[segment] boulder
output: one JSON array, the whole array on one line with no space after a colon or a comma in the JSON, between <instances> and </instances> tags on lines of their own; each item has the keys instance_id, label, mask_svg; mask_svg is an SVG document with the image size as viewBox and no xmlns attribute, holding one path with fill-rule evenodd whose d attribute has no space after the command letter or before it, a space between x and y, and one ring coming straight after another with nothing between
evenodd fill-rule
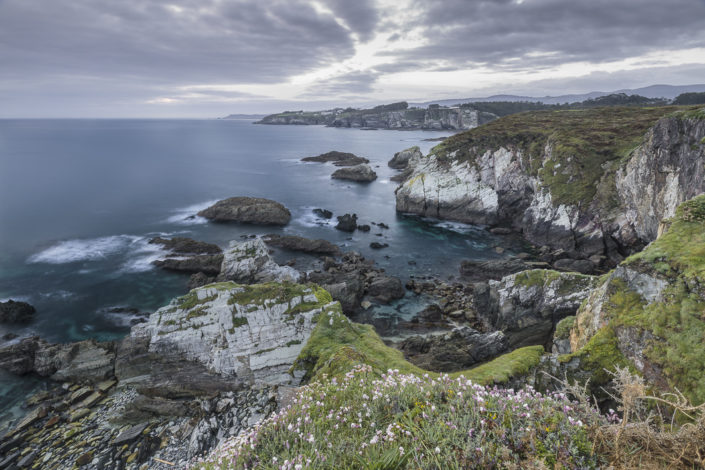
<instances>
[{"instance_id":1,"label":"boulder","mask_svg":"<svg viewBox=\"0 0 705 470\"><path fill-rule=\"evenodd\" d=\"M36 310L33 306L25 302L9 300L5 302L0 302L0 323L6 323L15 324L28 323L31 321Z\"/></svg>"},{"instance_id":2,"label":"boulder","mask_svg":"<svg viewBox=\"0 0 705 470\"><path fill-rule=\"evenodd\" d=\"M302 161L309 162L319 162L324 163L331 162L336 166L346 167L347 166L353 166L361 164L369 163L369 160L365 158L359 157L351 153L332 151L316 156L303 158Z\"/></svg>"},{"instance_id":3,"label":"boulder","mask_svg":"<svg viewBox=\"0 0 705 470\"><path fill-rule=\"evenodd\" d=\"M272 259L264 242L260 237L242 242L231 242L230 247L225 252L218 280L223 281L233 281L243 283L254 283L276 281L287 281L296 282L301 278L301 274L293 268L288 266L280 266Z\"/></svg>"},{"instance_id":4,"label":"boulder","mask_svg":"<svg viewBox=\"0 0 705 470\"><path fill-rule=\"evenodd\" d=\"M331 176L334 179L348 180L358 182L369 182L374 181L377 177L377 175L368 164L362 164L349 167L341 168L335 171Z\"/></svg>"},{"instance_id":5,"label":"boulder","mask_svg":"<svg viewBox=\"0 0 705 470\"><path fill-rule=\"evenodd\" d=\"M232 197L218 202L212 206L199 212L198 215L215 222L233 222L266 225L284 225L288 224L291 218L291 214L288 209L278 202L263 198L241 197Z\"/></svg>"},{"instance_id":6,"label":"boulder","mask_svg":"<svg viewBox=\"0 0 705 470\"><path fill-rule=\"evenodd\" d=\"M367 288L367 294L373 298L377 303L386 304L394 300L402 298L404 295L404 289L400 280L395 277L381 275L374 278Z\"/></svg>"},{"instance_id":7,"label":"boulder","mask_svg":"<svg viewBox=\"0 0 705 470\"><path fill-rule=\"evenodd\" d=\"M389 246L387 243L371 242L369 246L373 249L381 249L389 247Z\"/></svg>"},{"instance_id":8,"label":"boulder","mask_svg":"<svg viewBox=\"0 0 705 470\"><path fill-rule=\"evenodd\" d=\"M337 217L338 222L335 228L342 231L349 232L354 232L357 227L357 214L345 214Z\"/></svg>"},{"instance_id":9,"label":"boulder","mask_svg":"<svg viewBox=\"0 0 705 470\"><path fill-rule=\"evenodd\" d=\"M418 146L415 146L396 153L395 153L394 157L388 162L388 167L395 169L404 169L408 166L410 159L419 159L424 157Z\"/></svg>"},{"instance_id":10,"label":"boulder","mask_svg":"<svg viewBox=\"0 0 705 470\"><path fill-rule=\"evenodd\" d=\"M268 245L292 251L298 251L306 253L336 255L340 252L339 247L323 239L310 239L302 237L290 235L286 235L268 234L263 237L263 241Z\"/></svg>"}]
</instances>

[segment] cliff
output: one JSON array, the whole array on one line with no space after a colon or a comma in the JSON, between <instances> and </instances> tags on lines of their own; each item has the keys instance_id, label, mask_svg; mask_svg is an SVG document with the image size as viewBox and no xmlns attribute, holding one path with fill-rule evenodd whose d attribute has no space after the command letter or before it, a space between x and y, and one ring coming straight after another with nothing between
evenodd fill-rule
<instances>
[{"instance_id":1,"label":"cliff","mask_svg":"<svg viewBox=\"0 0 705 470\"><path fill-rule=\"evenodd\" d=\"M612 108L531 112L508 116L466 132L453 136L434 148L426 158L418 160L396 191L396 211L478 224L506 226L522 233L530 242L561 249L592 260L595 265L613 265L655 239L660 219L672 216L678 204L704 191L705 137L705 111L696 107Z\"/></svg>"},{"instance_id":2,"label":"cliff","mask_svg":"<svg viewBox=\"0 0 705 470\"><path fill-rule=\"evenodd\" d=\"M560 359L565 363L578 358L582 369L593 369L595 382L607 380L601 368L607 365L611 371L616 365L628 366L642 375L653 388L664 390L679 390L696 404L705 401L705 349L701 343L705 333L705 293L702 288L705 283L705 196L699 196L680 205L673 218L664 221L661 236L643 251L628 258L614 270L605 276L578 311L570 334L571 354Z\"/></svg>"},{"instance_id":3,"label":"cliff","mask_svg":"<svg viewBox=\"0 0 705 470\"><path fill-rule=\"evenodd\" d=\"M373 129L404 129L461 130L470 129L497 118L495 114L475 110L469 107L444 107L433 105L428 108L409 108L407 103L401 102L368 109L339 108L331 110L315 112L290 111L265 117L256 123L263 124L315 125L324 125L332 127L362 128Z\"/></svg>"}]
</instances>

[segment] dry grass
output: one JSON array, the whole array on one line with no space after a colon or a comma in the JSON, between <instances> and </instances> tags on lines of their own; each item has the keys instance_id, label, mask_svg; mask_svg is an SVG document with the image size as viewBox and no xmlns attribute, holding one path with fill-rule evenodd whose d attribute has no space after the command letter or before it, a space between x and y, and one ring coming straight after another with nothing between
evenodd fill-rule
<instances>
[{"instance_id":1,"label":"dry grass","mask_svg":"<svg viewBox=\"0 0 705 470\"><path fill-rule=\"evenodd\" d=\"M705 403L695 407L678 391L657 396L649 394L648 388L641 377L636 376L626 369L617 368L612 374L615 393L610 395L618 404L623 417L619 422L595 427L591 429L595 452L609 462L610 468L615 470L638 469L642 470L663 469L705 469ZM561 381L567 392L582 401L589 401L587 388Z\"/></svg>"}]
</instances>

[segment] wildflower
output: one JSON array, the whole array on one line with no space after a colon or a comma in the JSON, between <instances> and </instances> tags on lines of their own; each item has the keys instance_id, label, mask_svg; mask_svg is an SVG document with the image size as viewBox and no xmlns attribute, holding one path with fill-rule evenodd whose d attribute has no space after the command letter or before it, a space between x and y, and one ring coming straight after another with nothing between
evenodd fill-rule
<instances>
[{"instance_id":1,"label":"wildflower","mask_svg":"<svg viewBox=\"0 0 705 470\"><path fill-rule=\"evenodd\" d=\"M439 447L437 446L434 450L436 454L440 454L441 451Z\"/></svg>"},{"instance_id":2,"label":"wildflower","mask_svg":"<svg viewBox=\"0 0 705 470\"><path fill-rule=\"evenodd\" d=\"M404 449L401 445L399 448L400 455L402 455L403 457L404 453Z\"/></svg>"}]
</instances>

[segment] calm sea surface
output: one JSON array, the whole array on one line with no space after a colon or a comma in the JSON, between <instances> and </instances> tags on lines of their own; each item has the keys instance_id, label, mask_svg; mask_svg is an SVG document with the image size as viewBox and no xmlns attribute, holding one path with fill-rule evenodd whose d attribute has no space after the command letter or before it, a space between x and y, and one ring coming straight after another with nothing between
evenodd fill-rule
<instances>
[{"instance_id":1,"label":"calm sea surface","mask_svg":"<svg viewBox=\"0 0 705 470\"><path fill-rule=\"evenodd\" d=\"M154 236L184 236L225 245L247 234L282 233L326 239L374 259L388 272L405 280L412 275L435 275L446 277L456 274L461 258L485 259L498 256L491 248L501 242L477 227L401 216L395 213L393 171L385 165L395 152L417 144L425 154L436 143L423 140L449 134L440 132L335 129L316 126L265 126L237 120L0 120L0 299L26 300L38 309L34 321L26 327L0 326L0 333L37 334L51 341L72 341L90 338L105 340L123 337L129 330L129 316L106 312L112 307L130 307L149 312L167 303L172 297L185 293L188 277L154 269L150 263L163 253L147 241ZM211 224L192 215L219 199L238 195L274 198L292 211L292 222L283 228ZM331 180L331 164L303 163L299 159L333 150L351 152L369 159L380 178L368 185ZM357 212L360 223L385 222L390 229L348 234L335 230L332 223L316 218L311 209L319 207L329 209L336 215ZM417 307L405 301L386 309L407 313ZM0 375L0 400L13 380ZM371 241L387 242L391 247L378 251L368 248Z\"/></svg>"}]
</instances>

